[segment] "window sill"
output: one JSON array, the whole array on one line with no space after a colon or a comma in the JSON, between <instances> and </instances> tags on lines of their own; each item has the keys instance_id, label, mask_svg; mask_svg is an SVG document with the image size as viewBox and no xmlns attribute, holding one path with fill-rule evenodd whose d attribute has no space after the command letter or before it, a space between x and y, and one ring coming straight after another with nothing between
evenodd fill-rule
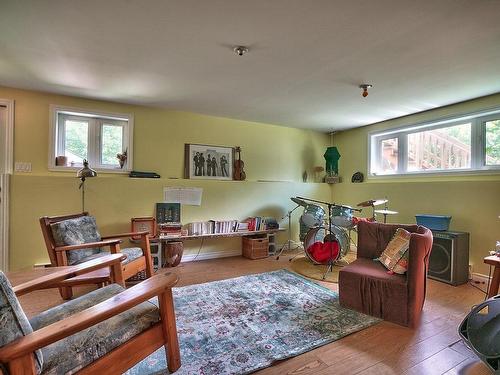
<instances>
[{"instance_id":1,"label":"window sill","mask_svg":"<svg viewBox=\"0 0 500 375\"><path fill-rule=\"evenodd\" d=\"M368 175L367 182L386 182L390 181L413 182L436 181L454 181L466 179L469 180L500 180L500 168L488 168L490 169L476 170L446 171L424 172L420 172L401 174L373 175Z\"/></svg>"},{"instance_id":2,"label":"window sill","mask_svg":"<svg viewBox=\"0 0 500 375\"><path fill-rule=\"evenodd\" d=\"M129 174L132 169L127 168L121 169L111 169L95 168L91 168L97 171L99 173L121 174ZM77 167L63 167L59 166L55 167L52 166L47 169L51 172L70 172L75 173L82 168L81 166Z\"/></svg>"}]
</instances>

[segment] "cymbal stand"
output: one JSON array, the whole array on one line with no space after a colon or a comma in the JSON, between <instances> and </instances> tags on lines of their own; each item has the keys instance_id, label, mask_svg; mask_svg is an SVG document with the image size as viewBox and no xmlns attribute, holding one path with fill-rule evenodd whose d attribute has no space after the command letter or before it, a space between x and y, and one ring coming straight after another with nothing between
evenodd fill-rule
<instances>
[{"instance_id":1,"label":"cymbal stand","mask_svg":"<svg viewBox=\"0 0 500 375\"><path fill-rule=\"evenodd\" d=\"M291 249L291 242L292 244L291 235L291 216L292 212L296 210L297 208L301 207L301 205L297 205L296 207L291 210L287 212L287 214L283 216L280 220L283 220L286 216L288 219L288 239L287 243L283 244L275 260L279 260L279 258L285 249L286 248Z\"/></svg>"},{"instance_id":2,"label":"cymbal stand","mask_svg":"<svg viewBox=\"0 0 500 375\"><path fill-rule=\"evenodd\" d=\"M330 258L328 264L328 266L322 278L324 280L326 279L326 275L330 272L333 271L333 267L336 260L336 258L334 262L333 257L333 246L330 246ZM328 230L329 228L328 234L325 236L328 237L332 235L332 224L331 220L332 212L332 207L336 204L326 203L328 207Z\"/></svg>"}]
</instances>

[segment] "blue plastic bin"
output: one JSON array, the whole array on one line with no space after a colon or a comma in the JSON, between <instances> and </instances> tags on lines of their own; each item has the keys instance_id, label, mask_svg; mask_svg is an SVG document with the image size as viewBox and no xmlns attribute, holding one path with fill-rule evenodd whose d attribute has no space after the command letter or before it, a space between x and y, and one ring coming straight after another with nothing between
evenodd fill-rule
<instances>
[{"instance_id":1,"label":"blue plastic bin","mask_svg":"<svg viewBox=\"0 0 500 375\"><path fill-rule=\"evenodd\" d=\"M432 230L443 231L448 231L450 223L452 217L450 216L437 215L419 214L420 215L415 215L416 219L416 223L419 225L424 226Z\"/></svg>"}]
</instances>

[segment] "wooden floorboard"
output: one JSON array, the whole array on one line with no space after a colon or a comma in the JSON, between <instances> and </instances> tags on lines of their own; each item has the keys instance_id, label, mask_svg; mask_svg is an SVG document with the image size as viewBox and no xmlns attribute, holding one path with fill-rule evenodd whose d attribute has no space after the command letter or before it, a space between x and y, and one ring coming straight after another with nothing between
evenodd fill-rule
<instances>
[{"instance_id":1,"label":"wooden floorboard","mask_svg":"<svg viewBox=\"0 0 500 375\"><path fill-rule=\"evenodd\" d=\"M410 329L386 322L381 323L311 351L290 359L278 362L272 366L255 373L260 375L283 374L297 375L358 374L366 375L371 374L445 374L478 375L491 374L487 367L461 342L457 333L457 327L472 306L482 301L485 297L478 290L468 285L455 287L429 279L427 291L427 297L421 323L416 329ZM190 285L280 269L289 268L289 255L284 255L277 261L273 258L250 260L240 257L235 257L184 263L171 270L180 276L179 286ZM21 302L29 317L61 302L57 290L35 292L21 298ZM336 284L317 282L335 291L339 290ZM76 295L87 292L89 287L76 289Z\"/></svg>"}]
</instances>

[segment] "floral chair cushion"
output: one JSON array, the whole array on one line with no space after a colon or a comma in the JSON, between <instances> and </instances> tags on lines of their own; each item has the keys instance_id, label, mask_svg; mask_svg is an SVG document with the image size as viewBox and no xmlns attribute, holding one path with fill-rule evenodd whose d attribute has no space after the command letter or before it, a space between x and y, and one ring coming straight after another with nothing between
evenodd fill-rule
<instances>
[{"instance_id":1,"label":"floral chair cushion","mask_svg":"<svg viewBox=\"0 0 500 375\"><path fill-rule=\"evenodd\" d=\"M20 337L25 336L33 332L32 327L20 305L9 281L4 274L0 270L0 348ZM40 370L43 366L43 357L42 352L39 350L35 352L35 362L37 369L37 373L40 373ZM5 374L9 374L3 364L0 364L0 368Z\"/></svg>"},{"instance_id":2,"label":"floral chair cushion","mask_svg":"<svg viewBox=\"0 0 500 375\"><path fill-rule=\"evenodd\" d=\"M123 248L119 251L127 256L127 258L120 263L125 264L126 264L142 256L143 256L143 252L142 248L132 247L134 248ZM94 254L84 258L81 258L77 263L81 263L92 260L98 257L109 254L111 252L105 250L100 253Z\"/></svg>"},{"instance_id":3,"label":"floral chair cushion","mask_svg":"<svg viewBox=\"0 0 500 375\"><path fill-rule=\"evenodd\" d=\"M65 220L51 224L51 228L54 239L57 246L74 245L85 243L101 241L101 237L98 231L95 218L91 216L83 216L78 218ZM92 248L90 249L75 250L67 252L68 265L73 265L81 262L82 259L102 252L101 248Z\"/></svg>"},{"instance_id":4,"label":"floral chair cushion","mask_svg":"<svg viewBox=\"0 0 500 375\"><path fill-rule=\"evenodd\" d=\"M145 302L107 320L46 347L42 349L44 360L42 374L72 374L91 363L150 327L159 321L159 310L155 305L149 302ZM37 330L111 298L125 289L116 284L111 284L48 310L32 318L30 322L35 330Z\"/></svg>"}]
</instances>

